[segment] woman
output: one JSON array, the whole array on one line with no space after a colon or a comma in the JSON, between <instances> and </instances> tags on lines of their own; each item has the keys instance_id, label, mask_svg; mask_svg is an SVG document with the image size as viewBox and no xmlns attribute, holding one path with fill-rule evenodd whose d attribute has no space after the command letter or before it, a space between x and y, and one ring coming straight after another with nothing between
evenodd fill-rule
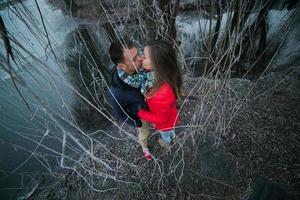
<instances>
[{"instance_id":1,"label":"woman","mask_svg":"<svg viewBox=\"0 0 300 200\"><path fill-rule=\"evenodd\" d=\"M153 72L154 80L153 86L148 90L145 96L149 109L149 111L142 109L138 111L138 115L141 119L149 122L154 124L155 129L159 131L161 137L158 142L164 147L168 149L170 146L171 139L175 138L175 132L174 128L177 124L178 120L178 113L176 107L176 102L181 93L182 80L180 67L179 66L177 56L175 49L170 46L167 42L158 40L154 40L147 43L144 49L144 54L143 61L142 65L145 70L150 70Z\"/></svg>"}]
</instances>

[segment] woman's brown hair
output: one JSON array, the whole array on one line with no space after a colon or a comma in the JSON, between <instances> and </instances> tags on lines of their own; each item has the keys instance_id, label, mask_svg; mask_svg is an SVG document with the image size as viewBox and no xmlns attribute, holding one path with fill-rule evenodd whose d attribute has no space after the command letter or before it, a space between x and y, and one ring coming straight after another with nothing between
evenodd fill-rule
<instances>
[{"instance_id":1,"label":"woman's brown hair","mask_svg":"<svg viewBox=\"0 0 300 200\"><path fill-rule=\"evenodd\" d=\"M174 48L165 41L159 40L152 40L147 42L145 46L149 48L150 56L151 61L154 74L154 84L148 96L152 96L164 82L167 82L172 88L178 99L181 94L182 81L181 70L178 61L177 54Z\"/></svg>"}]
</instances>

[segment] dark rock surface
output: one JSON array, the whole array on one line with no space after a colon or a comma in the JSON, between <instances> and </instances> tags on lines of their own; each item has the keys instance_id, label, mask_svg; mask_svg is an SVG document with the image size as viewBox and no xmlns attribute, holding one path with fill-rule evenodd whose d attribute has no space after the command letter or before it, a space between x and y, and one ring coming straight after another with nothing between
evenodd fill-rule
<instances>
[{"instance_id":1,"label":"dark rock surface","mask_svg":"<svg viewBox=\"0 0 300 200\"><path fill-rule=\"evenodd\" d=\"M231 79L227 83L201 78L185 78L186 97L181 100L180 123L176 133L180 138L172 147L168 153L157 144L157 133L150 138L150 149L156 159L148 162L142 157L142 153L138 143L130 136L136 136L137 130L126 126L122 128L133 135L127 135L112 127L109 134L114 137L100 135L98 139L110 152L106 151L99 145L94 148L95 156L113 163L115 155L121 159L115 163L118 172L112 173L104 167L93 161L86 155L82 155L81 165L76 166L54 184L46 190L36 194L30 199L248 199L253 193L253 184L257 178L262 177L266 180L275 184L282 184L287 190L286 199L297 199L299 192L300 148L299 125L300 93L300 72L298 67L287 72L283 71L269 74L253 82L241 79ZM105 178L100 173L115 176Z\"/></svg>"}]
</instances>

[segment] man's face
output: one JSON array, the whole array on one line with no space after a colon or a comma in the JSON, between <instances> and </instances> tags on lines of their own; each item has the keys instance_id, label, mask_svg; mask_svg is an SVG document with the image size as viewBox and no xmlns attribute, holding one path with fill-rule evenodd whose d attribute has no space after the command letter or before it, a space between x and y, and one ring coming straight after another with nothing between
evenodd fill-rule
<instances>
[{"instance_id":1,"label":"man's face","mask_svg":"<svg viewBox=\"0 0 300 200\"><path fill-rule=\"evenodd\" d=\"M124 57L124 62L119 64L119 67L123 70L128 74L132 74L139 70L141 67L142 61L142 57L139 56L137 48L134 47L129 49L124 49L123 55Z\"/></svg>"}]
</instances>

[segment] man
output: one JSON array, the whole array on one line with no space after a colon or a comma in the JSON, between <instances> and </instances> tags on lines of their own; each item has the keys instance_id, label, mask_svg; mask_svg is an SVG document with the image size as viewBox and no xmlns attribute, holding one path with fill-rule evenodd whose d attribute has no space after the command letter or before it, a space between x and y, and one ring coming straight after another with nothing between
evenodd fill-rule
<instances>
[{"instance_id":1,"label":"man","mask_svg":"<svg viewBox=\"0 0 300 200\"><path fill-rule=\"evenodd\" d=\"M123 122L125 121L132 125L138 126L139 135L138 136L139 142L142 146L144 155L147 160L151 160L151 155L148 148L148 141L150 124L148 122L142 121L136 116L137 111L140 106L147 107L143 96L138 88L135 88L124 82L123 77L129 78L140 70L142 66L142 57L138 56L138 51L131 41L126 39L119 39L121 40L114 41L111 45L109 51L111 59L116 65L112 75L112 84L110 88L109 94L109 98L111 103L113 107L115 117L116 117ZM120 75L125 74L126 76Z\"/></svg>"}]
</instances>

